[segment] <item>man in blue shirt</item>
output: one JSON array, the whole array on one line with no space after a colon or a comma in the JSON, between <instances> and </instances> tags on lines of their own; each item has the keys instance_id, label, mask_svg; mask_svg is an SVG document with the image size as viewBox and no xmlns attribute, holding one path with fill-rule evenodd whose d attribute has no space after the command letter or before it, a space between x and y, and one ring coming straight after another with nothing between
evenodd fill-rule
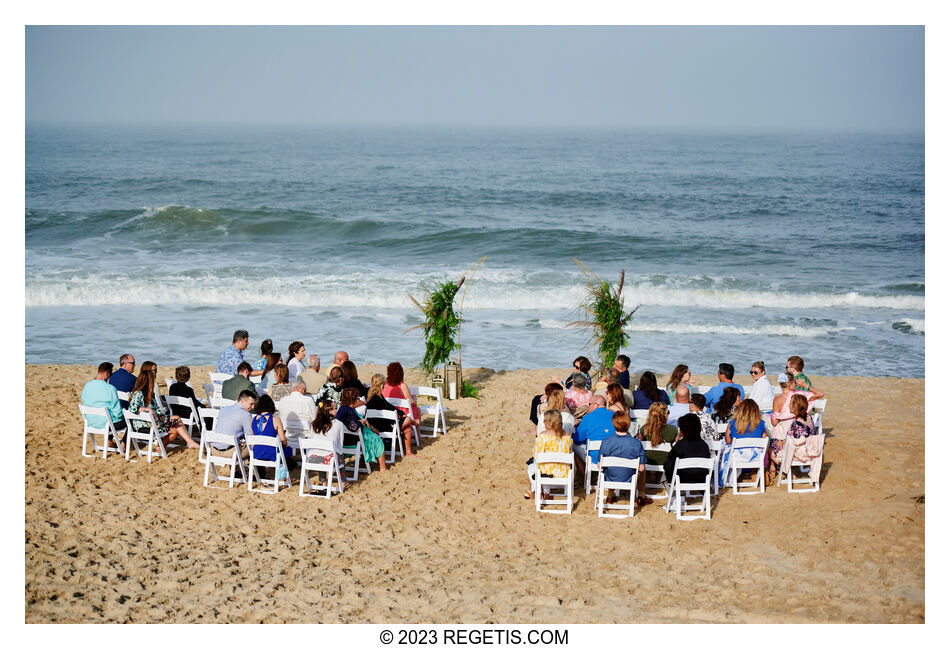
<instances>
[{"instance_id":1,"label":"man in blue shirt","mask_svg":"<svg viewBox=\"0 0 950 649\"><path fill-rule=\"evenodd\" d=\"M244 361L243 354L243 350L247 348L249 339L249 333L245 330L237 330L234 333L231 345L220 354L216 367L216 372L232 375L236 374L238 366Z\"/></svg>"},{"instance_id":2,"label":"man in blue shirt","mask_svg":"<svg viewBox=\"0 0 950 649\"><path fill-rule=\"evenodd\" d=\"M136 378L134 372L136 364L133 354L123 354L120 358L120 368L112 373L108 381L117 391L131 393L134 387ZM123 408L128 408L128 401L124 400L119 400Z\"/></svg>"},{"instance_id":3,"label":"man in blue shirt","mask_svg":"<svg viewBox=\"0 0 950 649\"><path fill-rule=\"evenodd\" d=\"M732 382L734 374L734 366L728 363L722 363L719 365L718 376L720 383L713 387L705 393L706 403L706 412L710 412L721 397L724 389L727 387L734 387L738 389L740 394L740 398L744 398L744 390L741 385Z\"/></svg>"},{"instance_id":4,"label":"man in blue shirt","mask_svg":"<svg viewBox=\"0 0 950 649\"><path fill-rule=\"evenodd\" d=\"M254 434L252 423L253 418L250 412L256 402L256 393L246 390L241 392L235 404L220 409L215 427L214 432L235 437L239 441L243 440L245 436ZM230 455L233 445L212 443L212 452L216 455ZM242 456L247 459L248 455L247 448L242 445Z\"/></svg>"},{"instance_id":5,"label":"man in blue shirt","mask_svg":"<svg viewBox=\"0 0 950 649\"><path fill-rule=\"evenodd\" d=\"M108 362L103 362L98 366L96 378L85 384L81 394L81 404L90 407L105 408L111 420L116 431L125 430L126 425L123 416L116 388L107 382L112 372L113 364ZM89 415L86 419L89 425L96 428L104 428L106 423L101 416Z\"/></svg>"},{"instance_id":6,"label":"man in blue shirt","mask_svg":"<svg viewBox=\"0 0 950 649\"><path fill-rule=\"evenodd\" d=\"M583 475L586 470L587 440L603 440L613 435L615 431L613 424L613 411L606 409L606 402L603 396L594 395L591 399L587 413L576 427L573 437L573 448L578 458L578 474ZM597 462L599 457L599 451L593 450L589 453L593 462Z\"/></svg>"}]
</instances>

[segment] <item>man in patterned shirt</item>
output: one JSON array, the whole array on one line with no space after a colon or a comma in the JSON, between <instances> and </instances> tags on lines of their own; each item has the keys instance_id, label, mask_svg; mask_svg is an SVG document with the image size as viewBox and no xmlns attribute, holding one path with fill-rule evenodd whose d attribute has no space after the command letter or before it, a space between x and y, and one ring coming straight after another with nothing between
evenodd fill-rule
<instances>
[{"instance_id":1,"label":"man in patterned shirt","mask_svg":"<svg viewBox=\"0 0 950 649\"><path fill-rule=\"evenodd\" d=\"M245 330L238 330L234 332L232 344L221 353L217 362L216 372L233 375L237 373L238 366L244 361L243 354L243 350L247 348L249 340L249 333Z\"/></svg>"}]
</instances>

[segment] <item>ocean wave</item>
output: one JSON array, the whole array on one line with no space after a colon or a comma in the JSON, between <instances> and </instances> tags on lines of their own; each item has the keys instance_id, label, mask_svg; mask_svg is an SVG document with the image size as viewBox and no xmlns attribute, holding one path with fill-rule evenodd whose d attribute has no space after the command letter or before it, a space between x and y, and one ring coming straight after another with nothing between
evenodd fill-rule
<instances>
[{"instance_id":1,"label":"ocean wave","mask_svg":"<svg viewBox=\"0 0 950 649\"><path fill-rule=\"evenodd\" d=\"M98 273L64 276L60 273L29 273L26 285L26 307L87 306L117 304L174 304L197 305L241 304L329 307L411 308L406 292L419 296L419 283L431 275L420 273L381 273L365 271L338 275L294 275L264 268L257 268L260 278L247 278L233 268L216 272L202 271L176 275L140 275L133 278ZM721 310L757 308L804 310L840 307L854 307L878 309L924 310L924 297L915 295L867 295L855 292L841 294L705 288L696 288L679 278L671 278L666 286L651 281L625 286L624 297L628 309L634 305L699 308ZM485 269L472 284L464 305L466 309L523 311L575 310L583 296L583 283L551 272L529 273L512 269ZM433 275L451 278L461 276L463 269Z\"/></svg>"},{"instance_id":2,"label":"ocean wave","mask_svg":"<svg viewBox=\"0 0 950 649\"><path fill-rule=\"evenodd\" d=\"M635 333L711 334L724 335L730 335L816 337L844 331L854 330L856 327L844 326L810 326L773 324L757 325L722 325L658 322L633 322L626 328L628 332ZM569 321L550 318L540 318L541 328L562 329L569 327Z\"/></svg>"},{"instance_id":3,"label":"ocean wave","mask_svg":"<svg viewBox=\"0 0 950 649\"><path fill-rule=\"evenodd\" d=\"M907 333L914 333L925 334L925 319L903 318L892 323L892 327L893 329Z\"/></svg>"}]
</instances>

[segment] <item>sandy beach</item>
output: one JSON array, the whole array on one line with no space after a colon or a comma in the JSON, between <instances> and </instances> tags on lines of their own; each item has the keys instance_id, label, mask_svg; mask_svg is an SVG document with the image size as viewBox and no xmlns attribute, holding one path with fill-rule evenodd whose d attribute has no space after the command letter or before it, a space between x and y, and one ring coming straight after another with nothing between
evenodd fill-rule
<instances>
[{"instance_id":1,"label":"sandy beach","mask_svg":"<svg viewBox=\"0 0 950 649\"><path fill-rule=\"evenodd\" d=\"M542 515L522 495L526 486L524 460L531 455L532 438L524 436L530 399L553 374L564 377L566 368L499 372L470 368L464 375L480 388L480 399L449 401L448 435L424 440L418 458L397 461L388 473L373 473L331 500L299 498L296 485L273 495L204 487L196 452L177 449L153 463L81 458L80 390L96 373L91 365L26 365L25 622L406 622L415 623L476 622L601 623L666 622L924 622L924 383L923 379L811 377L829 398L821 493L797 495L776 486L757 496L722 495L714 501L711 521L680 522L653 503L628 520L598 519L593 509L594 496L577 492L572 516ZM192 381L198 388L210 366L192 366ZM364 381L380 366L359 366ZM696 376L697 384L713 384L712 376ZM159 363L160 380L174 371Z\"/></svg>"}]
</instances>

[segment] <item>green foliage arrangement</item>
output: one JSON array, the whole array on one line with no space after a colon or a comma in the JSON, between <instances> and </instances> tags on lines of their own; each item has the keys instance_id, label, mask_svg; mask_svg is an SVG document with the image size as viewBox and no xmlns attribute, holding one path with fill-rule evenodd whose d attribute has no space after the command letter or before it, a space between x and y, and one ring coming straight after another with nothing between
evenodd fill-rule
<instances>
[{"instance_id":1,"label":"green foliage arrangement","mask_svg":"<svg viewBox=\"0 0 950 649\"><path fill-rule=\"evenodd\" d=\"M439 282L431 281L422 286L426 296L423 305L409 294L410 299L423 313L423 322L407 330L422 328L425 341L425 353L419 367L428 376L432 375L438 367L448 361L452 352L456 349L456 338L462 321L459 313L455 311L454 300L465 278L464 277L457 282L447 281Z\"/></svg>"},{"instance_id":2,"label":"green foliage arrangement","mask_svg":"<svg viewBox=\"0 0 950 649\"><path fill-rule=\"evenodd\" d=\"M478 399L478 388L473 384L463 379L460 394L461 398L473 398Z\"/></svg>"},{"instance_id":3,"label":"green foliage arrangement","mask_svg":"<svg viewBox=\"0 0 950 649\"><path fill-rule=\"evenodd\" d=\"M588 281L585 296L579 306L579 310L587 313L591 319L573 322L569 325L588 329L590 343L596 347L596 357L599 364L596 368L597 375L601 375L611 368L621 347L625 347L630 338L625 329L639 305L629 312L625 312L622 294L625 271L621 271L619 284L616 289L612 288L609 282L600 279L591 269L575 258L574 261L580 266Z\"/></svg>"}]
</instances>

